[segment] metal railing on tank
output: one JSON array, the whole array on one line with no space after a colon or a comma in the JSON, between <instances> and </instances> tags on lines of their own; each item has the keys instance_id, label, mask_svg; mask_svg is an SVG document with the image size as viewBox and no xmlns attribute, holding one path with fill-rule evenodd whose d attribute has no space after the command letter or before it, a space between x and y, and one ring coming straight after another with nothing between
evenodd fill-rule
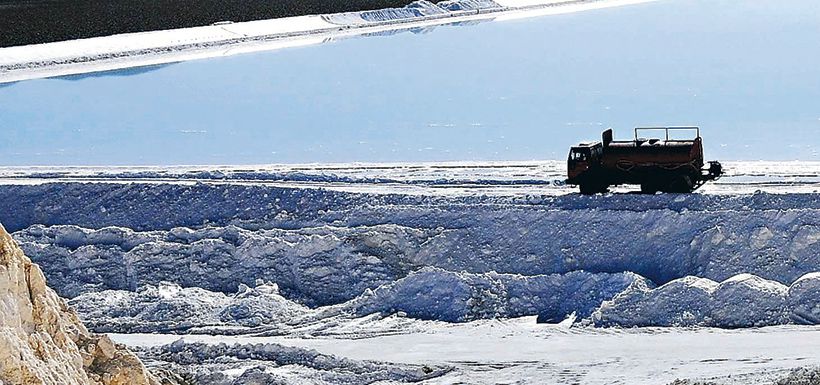
<instances>
[{"instance_id":1,"label":"metal railing on tank","mask_svg":"<svg viewBox=\"0 0 820 385\"><path fill-rule=\"evenodd\" d=\"M652 131L650 130L658 131L663 130L665 134L665 141L690 141L694 139L670 139L670 130L675 131L695 131L695 139L700 138L699 130L699 126L670 126L668 127L636 127L634 130L636 143L640 139L638 135L639 131Z\"/></svg>"}]
</instances>

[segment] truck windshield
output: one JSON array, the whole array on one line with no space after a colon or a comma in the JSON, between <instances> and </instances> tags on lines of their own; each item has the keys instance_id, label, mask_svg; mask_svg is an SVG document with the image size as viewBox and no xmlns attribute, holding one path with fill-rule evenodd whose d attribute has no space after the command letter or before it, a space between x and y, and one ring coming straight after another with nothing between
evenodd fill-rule
<instances>
[{"instance_id":1,"label":"truck windshield","mask_svg":"<svg viewBox=\"0 0 820 385\"><path fill-rule=\"evenodd\" d=\"M571 156L570 154L570 159L576 161L586 161L588 157L586 153L578 151L572 151Z\"/></svg>"}]
</instances>

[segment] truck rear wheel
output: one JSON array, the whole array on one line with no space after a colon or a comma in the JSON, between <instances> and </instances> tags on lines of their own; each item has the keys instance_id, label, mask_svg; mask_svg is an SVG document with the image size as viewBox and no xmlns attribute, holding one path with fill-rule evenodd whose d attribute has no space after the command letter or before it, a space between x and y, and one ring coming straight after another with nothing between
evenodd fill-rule
<instances>
[{"instance_id":1,"label":"truck rear wheel","mask_svg":"<svg viewBox=\"0 0 820 385\"><path fill-rule=\"evenodd\" d=\"M693 185L692 180L689 176L685 175L676 178L672 180L668 187L668 192L675 193L689 193L693 191Z\"/></svg>"},{"instance_id":2,"label":"truck rear wheel","mask_svg":"<svg viewBox=\"0 0 820 385\"><path fill-rule=\"evenodd\" d=\"M591 195L599 193L603 193L606 192L609 186L605 185L591 183L579 184L580 193L584 195Z\"/></svg>"}]
</instances>

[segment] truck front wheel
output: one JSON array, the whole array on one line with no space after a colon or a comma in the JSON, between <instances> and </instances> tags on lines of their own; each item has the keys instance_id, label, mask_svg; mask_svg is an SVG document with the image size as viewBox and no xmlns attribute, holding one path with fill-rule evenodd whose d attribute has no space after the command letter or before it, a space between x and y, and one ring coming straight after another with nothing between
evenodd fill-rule
<instances>
[{"instance_id":1,"label":"truck front wheel","mask_svg":"<svg viewBox=\"0 0 820 385\"><path fill-rule=\"evenodd\" d=\"M644 194L654 194L658 192L659 190L656 184L648 182L645 182L641 184L641 193Z\"/></svg>"}]
</instances>

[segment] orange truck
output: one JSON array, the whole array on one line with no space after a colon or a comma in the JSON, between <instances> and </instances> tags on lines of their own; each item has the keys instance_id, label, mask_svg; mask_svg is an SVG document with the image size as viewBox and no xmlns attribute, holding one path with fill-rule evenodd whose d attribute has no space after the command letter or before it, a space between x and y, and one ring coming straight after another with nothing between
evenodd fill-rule
<instances>
[{"instance_id":1,"label":"orange truck","mask_svg":"<svg viewBox=\"0 0 820 385\"><path fill-rule=\"evenodd\" d=\"M612 129L604 130L601 142L584 143L571 147L568 160L568 175L567 184L579 186L581 194L592 194L606 192L610 186L633 184L641 186L641 192L649 194L659 192L690 193L709 181L717 179L724 173L721 164L716 161L704 162L702 140L699 127L636 127L634 140L614 140ZM646 132L663 133L662 138L646 138L638 135ZM689 138L680 139L681 133Z\"/></svg>"}]
</instances>

